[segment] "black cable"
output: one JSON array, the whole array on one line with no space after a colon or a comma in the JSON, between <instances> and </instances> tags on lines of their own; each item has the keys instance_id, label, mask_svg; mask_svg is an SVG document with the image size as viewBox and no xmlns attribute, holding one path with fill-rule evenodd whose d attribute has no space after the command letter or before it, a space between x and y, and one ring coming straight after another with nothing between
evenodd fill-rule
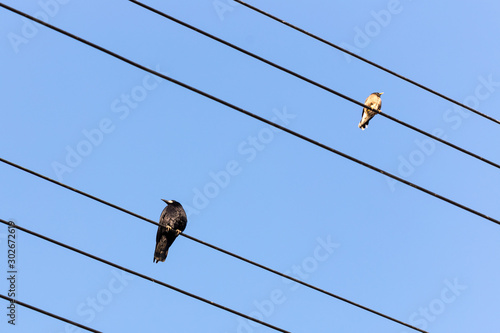
<instances>
[{"instance_id":1,"label":"black cable","mask_svg":"<svg viewBox=\"0 0 500 333\"><path fill-rule=\"evenodd\" d=\"M133 66L171 82L226 106L269 125L288 133L301 139L345 158L389 177L404 184L415 188L425 193L440 199L462 209L488 220L500 225L500 220L498 220L471 208L429 190L392 174L374 166L305 136L250 112L244 109L196 88L144 66L102 47L70 33L31 16L23 12L17 10L0 2L0 7L3 7L15 13L47 27L62 34L72 38L94 48L125 62Z\"/></svg>"},{"instance_id":2,"label":"black cable","mask_svg":"<svg viewBox=\"0 0 500 333\"><path fill-rule=\"evenodd\" d=\"M337 295L293 277L282 273L273 269L231 252L206 242L197 239L182 232L180 235L225 254L284 278L302 285L357 307L412 329L423 333L427 333L427 332L399 320L386 315L382 313ZM160 224L147 218L116 205L74 188L31 170L1 158L0 161L4 163L35 176L55 184L106 205L152 224L159 226Z\"/></svg>"},{"instance_id":3,"label":"black cable","mask_svg":"<svg viewBox=\"0 0 500 333\"><path fill-rule=\"evenodd\" d=\"M349 97L330 88L310 79L288 69L250 52L202 30L173 17L147 5L135 0L128 0L131 2L172 21L183 26L203 35L223 44L269 65L322 89L338 96L362 107L367 108L364 104L357 101ZM427 132L387 114L375 109L368 108L387 118L399 124L439 142L440 142L459 151L482 161L500 169L500 164L498 164L469 151Z\"/></svg>"},{"instance_id":4,"label":"black cable","mask_svg":"<svg viewBox=\"0 0 500 333\"><path fill-rule=\"evenodd\" d=\"M15 299L0 294L0 298L4 299L11 302L12 303L18 304L22 306L38 312L51 317L70 324L79 327L88 331L98 333L102 333L102 332L67 319L46 311L33 306ZM1 219L2 223L5 223Z\"/></svg>"},{"instance_id":5,"label":"black cable","mask_svg":"<svg viewBox=\"0 0 500 333\"><path fill-rule=\"evenodd\" d=\"M113 267L160 285L168 288L190 297L198 300L236 315L268 327L277 331L285 333L290 333L290 332L270 324L237 311L191 293L158 280L143 274L124 267L109 261L83 251L35 232L17 225L19 224L12 225L7 221L0 219L0 222L16 228L22 231L62 247L85 256Z\"/></svg>"},{"instance_id":6,"label":"black cable","mask_svg":"<svg viewBox=\"0 0 500 333\"><path fill-rule=\"evenodd\" d=\"M343 52L364 62L412 84L422 89L446 100L470 111L498 124L500 124L500 121L486 114L480 112L468 106L442 94L425 86L403 76L395 72L373 62L337 45L298 27L258 8L239 0L233 0L236 2L263 15L268 17L291 28Z\"/></svg>"},{"instance_id":7,"label":"black cable","mask_svg":"<svg viewBox=\"0 0 500 333\"><path fill-rule=\"evenodd\" d=\"M472 209L417 185L400 178L371 165L334 149L323 144L256 115L200 90L134 62L124 57L63 30L53 26L15 9L0 3L0 7L2 7L36 22L97 49L129 64L183 87L238 111L286 132L320 147L364 166L419 190L456 206L500 225L500 221ZM44 176L39 175L42 178L62 186L106 204L157 225L157 223L147 219L143 218L136 214L128 211L112 204L109 204L102 200L91 196ZM32 171L0 158L0 161L35 175L38 175ZM213 248L237 258L243 258L211 245L209 246ZM196 241L200 243L208 245L208 243L203 242L186 235L182 234L186 237ZM422 332L422 330L412 327L407 324L402 324ZM253 263L255 265L261 267L259 264ZM390 319L399 323L396 319ZM250 263L250 260L244 260ZM371 312L376 313L372 309Z\"/></svg>"}]
</instances>

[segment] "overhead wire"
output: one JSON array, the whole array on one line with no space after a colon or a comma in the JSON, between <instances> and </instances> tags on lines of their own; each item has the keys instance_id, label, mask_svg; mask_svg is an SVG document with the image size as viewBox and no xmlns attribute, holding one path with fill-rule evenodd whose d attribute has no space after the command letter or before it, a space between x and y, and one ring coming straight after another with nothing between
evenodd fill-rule
<instances>
[{"instance_id":1,"label":"overhead wire","mask_svg":"<svg viewBox=\"0 0 500 333\"><path fill-rule=\"evenodd\" d=\"M265 119L233 105L209 94L199 90L181 82L136 63L101 47L91 43L79 37L73 35L63 30L50 25L40 20L38 20L22 12L16 10L10 7L0 3L0 6L16 13L43 25L86 44L128 63L165 79L218 102L266 123L307 141L363 165L397 180L435 196L435 194L416 185L405 181L380 169L379 169L333 149L313 140L271 122ZM437 195L437 197L441 199L482 217L491 220L499 225L500 222L474 210L454 202L441 196ZM1 160L3 162L19 168L20 167L3 159ZM137 214L130 214L139 217ZM203 244L204 242L195 240ZM157 224L157 223L151 221L152 223ZM58 182L52 181L57 184Z\"/></svg>"},{"instance_id":2,"label":"overhead wire","mask_svg":"<svg viewBox=\"0 0 500 333\"><path fill-rule=\"evenodd\" d=\"M235 258L249 264L299 284L354 306L371 313L389 320L412 329L424 333L428 333L423 330L399 320L343 297L330 292L278 271L241 256L229 251L216 246L188 235L184 232L180 232L180 235L198 243ZM159 226L159 223L119 206L82 191L50 178L46 176L2 158L0 158L0 162L4 163L25 172L69 190L108 206L154 225Z\"/></svg>"},{"instance_id":3,"label":"overhead wire","mask_svg":"<svg viewBox=\"0 0 500 333\"><path fill-rule=\"evenodd\" d=\"M36 307L23 302L13 298L0 294L0 298L4 299L11 302L12 303L22 306L51 317L67 323L73 325L91 332L99 333L103 333L102 332L97 330L78 323L52 313ZM3 224L3 220L0 220L2 222Z\"/></svg>"},{"instance_id":4,"label":"overhead wire","mask_svg":"<svg viewBox=\"0 0 500 333\"><path fill-rule=\"evenodd\" d=\"M360 56L327 40L294 25L265 11L240 0L233 0L236 2L254 11L291 28L308 36L317 40L338 50L362 61L407 82L435 95L454 104L470 111L495 123L500 124L500 120L496 119L489 115L483 113L471 107L457 101L424 85L403 76L374 62Z\"/></svg>"},{"instance_id":5,"label":"overhead wire","mask_svg":"<svg viewBox=\"0 0 500 333\"><path fill-rule=\"evenodd\" d=\"M99 257L48 237L35 232L29 229L19 226L18 224L12 225L7 220L0 219L0 223L2 223L18 229L31 235L39 238L85 256L105 264L154 283L170 289L213 306L259 324L280 332L287 333L291 333L288 331L263 321L230 308L219 304L202 297L166 283L155 279L154 278L125 267Z\"/></svg>"},{"instance_id":6,"label":"overhead wire","mask_svg":"<svg viewBox=\"0 0 500 333\"><path fill-rule=\"evenodd\" d=\"M362 107L367 108L401 125L439 142L497 168L500 169L500 164L494 162L479 155L469 151L439 137L416 127L379 110L371 108L356 100L315 81L295 72L275 63L255 54L215 36L167 14L161 11L136 0L129 0L129 1L154 13L205 36L247 55L289 74L313 85L338 96Z\"/></svg>"},{"instance_id":7,"label":"overhead wire","mask_svg":"<svg viewBox=\"0 0 500 333\"><path fill-rule=\"evenodd\" d=\"M331 152L343 157L351 161L364 166L402 183L417 189L425 193L485 219L500 225L500 220L494 218L462 204L406 180L363 161L328 146L301 134L264 118L199 89L182 82L164 74L158 72L98 45L84 39L29 15L23 12L1 3L0 6L19 15L38 23L96 49L131 65L189 90L219 103L262 122L288 133L298 138Z\"/></svg>"}]
</instances>

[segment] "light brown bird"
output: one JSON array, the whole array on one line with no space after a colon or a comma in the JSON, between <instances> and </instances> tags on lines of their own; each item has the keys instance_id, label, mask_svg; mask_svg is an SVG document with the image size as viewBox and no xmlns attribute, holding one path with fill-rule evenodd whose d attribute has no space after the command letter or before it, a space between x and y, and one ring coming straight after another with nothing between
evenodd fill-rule
<instances>
[{"instance_id":1,"label":"light brown bird","mask_svg":"<svg viewBox=\"0 0 500 333\"><path fill-rule=\"evenodd\" d=\"M379 92L374 92L376 93L373 93L366 99L364 104L368 107L369 107L376 110L381 110L382 102L380 97L383 93L384 92L377 93ZM363 130L367 127L370 120L370 119L374 117L377 113L366 108L363 108L362 117L362 118L358 126L360 128Z\"/></svg>"}]
</instances>

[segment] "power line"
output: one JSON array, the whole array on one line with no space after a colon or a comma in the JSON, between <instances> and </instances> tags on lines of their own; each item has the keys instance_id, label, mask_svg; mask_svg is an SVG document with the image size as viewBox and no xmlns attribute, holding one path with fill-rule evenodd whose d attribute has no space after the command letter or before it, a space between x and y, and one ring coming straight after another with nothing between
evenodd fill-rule
<instances>
[{"instance_id":1,"label":"power line","mask_svg":"<svg viewBox=\"0 0 500 333\"><path fill-rule=\"evenodd\" d=\"M500 221L472 209L428 190L384 171L371 165L327 146L318 142L258 116L207 93L162 74L143 66L113 52L85 40L70 33L39 20L5 5L0 3L0 6L43 25L90 46L143 70L174 83L199 94L261 121L311 143L371 169L424 192L472 213L489 220L500 225ZM14 164L2 159L2 162L15 166ZM157 223L151 221L152 223L157 224ZM205 243L200 241L198 242Z\"/></svg>"},{"instance_id":2,"label":"power line","mask_svg":"<svg viewBox=\"0 0 500 333\"><path fill-rule=\"evenodd\" d=\"M299 133L261 117L246 110L201 90L144 66L109 50L47 23L15 9L4 4L0 3L0 7L3 7L17 14L25 17L31 20L92 47L114 57L135 67L162 78L189 90L219 103L260 121L290 134L305 141L350 160L389 177L395 180L419 190L469 212L500 225L500 221L476 210L415 184L372 165L328 146Z\"/></svg>"},{"instance_id":3,"label":"power line","mask_svg":"<svg viewBox=\"0 0 500 333\"><path fill-rule=\"evenodd\" d=\"M400 178L352 157L286 128L251 113L230 103L188 85L143 66L115 53L72 34L28 15L15 9L0 3L0 6L22 16L41 24L90 46L143 70L183 87L238 111L286 132L311 143L371 169L424 192L491 221L500 224L500 221L487 216L468 207L460 204L453 201ZM239 259L243 260L256 266L278 274L291 280L312 288L376 314L421 332L426 332L365 307L332 294L298 280L275 271L271 269L242 257L199 240L185 234L181 234L183 236ZM32 171L0 158L1 161L5 163L38 176L42 178L98 201L142 219L157 225L159 224L112 204L108 203L101 199L91 196L44 176L37 174Z\"/></svg>"},{"instance_id":4,"label":"power line","mask_svg":"<svg viewBox=\"0 0 500 333\"><path fill-rule=\"evenodd\" d=\"M235 45L182 21L171 16L147 5L135 0L128 0L131 2L165 18L214 40L247 55L289 74L313 85L338 96L362 107L367 108L364 104L315 81L277 64ZM377 109L368 108L387 118L397 123L432 139L442 143L459 151L482 161L500 169L500 165L445 140L398 119Z\"/></svg>"},{"instance_id":5,"label":"power line","mask_svg":"<svg viewBox=\"0 0 500 333\"><path fill-rule=\"evenodd\" d=\"M273 15L240 0L233 0L242 5L274 20L291 28L317 40L332 47L360 60L399 78L433 94L483 117L500 125L500 121L490 116L472 108L449 97L408 78L401 75L378 64L360 56L350 51L335 44L309 32L283 20Z\"/></svg>"},{"instance_id":6,"label":"power line","mask_svg":"<svg viewBox=\"0 0 500 333\"><path fill-rule=\"evenodd\" d=\"M12 303L18 304L22 306L38 312L51 317L70 324L79 327L88 331L98 333L102 333L102 332L94 329L75 322L52 313L33 306L15 299L0 294L0 298L4 299L11 302ZM3 224L4 220L0 220Z\"/></svg>"},{"instance_id":7,"label":"power line","mask_svg":"<svg viewBox=\"0 0 500 333\"><path fill-rule=\"evenodd\" d=\"M280 332L287 333L291 333L288 331L280 328L232 309L209 300L171 285L130 269L124 267L112 262L86 252L48 237L22 227L17 224L15 225L10 225L8 221L0 219L1 223L9 225L27 233L59 246L80 254L113 267L160 285L168 288L190 297L241 317L263 325Z\"/></svg>"},{"instance_id":8,"label":"power line","mask_svg":"<svg viewBox=\"0 0 500 333\"><path fill-rule=\"evenodd\" d=\"M180 235L194 241L249 264L302 285L349 304L404 326L423 333L427 333L427 332L411 325L372 309L347 299L315 286L293 277L285 274L241 256L211 244L188 235L181 231ZM72 191L86 197L140 219L155 225L159 227L159 223L142 216L133 212L82 191L74 188L31 170L4 159L0 157L0 162L7 164L35 176Z\"/></svg>"}]
</instances>

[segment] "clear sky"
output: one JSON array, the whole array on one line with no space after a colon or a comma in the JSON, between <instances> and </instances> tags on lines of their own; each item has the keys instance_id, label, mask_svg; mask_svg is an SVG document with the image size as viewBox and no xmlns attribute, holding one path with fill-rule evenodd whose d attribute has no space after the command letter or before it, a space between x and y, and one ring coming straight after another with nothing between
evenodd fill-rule
<instances>
[{"instance_id":1,"label":"clear sky","mask_svg":"<svg viewBox=\"0 0 500 333\"><path fill-rule=\"evenodd\" d=\"M165 205L160 199L174 199L182 203L189 215L186 233L433 333L498 332L500 226L303 141L192 92L158 78L49 29L0 8L0 156L156 221ZM463 204L499 219L500 170L376 115L364 132L357 128L362 108L125 1L7 0L8 4L115 52ZM172 247L165 263L152 264L157 227L8 166L0 163L0 216L40 233L293 332L412 332L407 328L261 270L180 236ZM252 4L500 120L500 80L498 35L500 6L497 1L328 1L252 0ZM384 92L382 111L499 163L500 126L228 0L151 1L147 4L325 85L361 102L373 91ZM272 332L211 306L18 231L16 239L17 299L105 332L143 332L154 331L238 333ZM18 306L15 326L7 324L7 302L0 301L1 332L80 332L56 320ZM1 294L8 291L6 227L0 227Z\"/></svg>"}]
</instances>

